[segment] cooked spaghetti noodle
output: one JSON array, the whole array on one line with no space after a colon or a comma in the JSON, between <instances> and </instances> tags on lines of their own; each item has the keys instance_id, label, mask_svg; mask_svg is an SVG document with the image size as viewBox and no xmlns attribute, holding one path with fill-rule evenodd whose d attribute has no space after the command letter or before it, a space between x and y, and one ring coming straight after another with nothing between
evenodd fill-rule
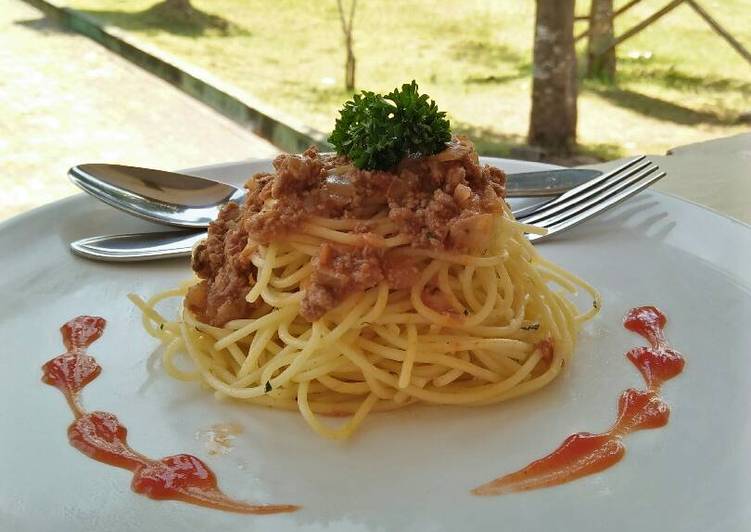
<instances>
[{"instance_id":1,"label":"cooked spaghetti noodle","mask_svg":"<svg viewBox=\"0 0 751 532\"><path fill-rule=\"evenodd\" d=\"M130 298L142 310L145 329L164 344L163 365L167 373L178 380L204 382L216 395L256 404L299 411L307 423L321 435L339 440L350 436L370 412L397 409L416 403L475 406L499 402L535 391L553 380L572 356L579 326L598 312L600 295L584 281L543 258L524 235L542 230L515 221L508 206L500 199L492 217L482 213L468 215L472 231L443 233L444 242L453 237L472 241L471 247L415 245L416 237L393 219L394 204L367 217L305 215L265 239L235 221L251 211L251 198L240 217L222 230L218 254L194 256L194 268L203 273L206 263L214 264L212 274L198 273L200 278L145 300L131 294ZM324 291L326 307L310 303L328 255L347 252L361 262L347 262L343 274L351 283L337 291L339 300ZM209 314L211 281L223 295L237 285L237 277L225 280L227 260L245 256L247 263L240 278L244 298L238 302L224 296L216 314ZM349 266L360 272L373 270L364 258L366 252L398 270L407 264L408 282L395 280L390 274L364 276L348 271ZM459 157L470 173L477 162L470 143L461 141L453 147L459 154L436 156L446 168L456 168ZM156 310L157 303L171 297L186 298L178 319L167 319ZM581 288L591 296L594 305L581 312L569 298ZM347 421L335 427L321 421L320 416L350 416ZM175 358L186 353L194 368L186 372ZM242 227L243 240L228 253L234 241L230 233ZM262 215L279 204L267 200L255 210ZM321 175L331 175L331 164ZM216 317L229 308L232 314ZM268 173L268 183L278 178Z\"/></svg>"}]
</instances>

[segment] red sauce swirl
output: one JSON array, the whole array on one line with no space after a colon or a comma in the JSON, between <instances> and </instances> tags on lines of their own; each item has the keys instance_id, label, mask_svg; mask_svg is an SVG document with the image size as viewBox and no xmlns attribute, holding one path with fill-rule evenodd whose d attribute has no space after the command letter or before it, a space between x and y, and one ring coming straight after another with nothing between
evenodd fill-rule
<instances>
[{"instance_id":1,"label":"red sauce swirl","mask_svg":"<svg viewBox=\"0 0 751 532\"><path fill-rule=\"evenodd\" d=\"M253 505L230 499L219 488L214 473L197 457L185 453L154 460L135 451L127 444L127 430L112 413L99 411L87 412L79 403L79 394L85 386L99 375L101 368L95 359L86 353L87 348L102 335L106 322L102 317L79 316L60 327L67 352L49 361L42 366L44 382L58 388L66 398L76 418L68 429L68 437L71 445L92 459L133 472L132 490L153 499L166 500L176 500L211 508L240 513L263 514L295 511L299 507L291 505Z\"/></svg>"},{"instance_id":2,"label":"red sauce swirl","mask_svg":"<svg viewBox=\"0 0 751 532\"><path fill-rule=\"evenodd\" d=\"M582 432L571 435L555 450L546 456L513 473L498 478L476 488L472 492L477 495L496 495L554 486L605 470L620 461L626 452L622 438L633 431L658 428L667 424L670 413L669 407L659 395L663 383L682 372L684 365L684 360L680 353L668 346L664 336L664 330L667 320L664 314L654 306L643 306L629 310L624 319L624 327L642 336L651 345L632 349L625 354L641 373L647 386L647 390L627 389L619 398L617 420L609 430L600 434Z\"/></svg>"}]
</instances>

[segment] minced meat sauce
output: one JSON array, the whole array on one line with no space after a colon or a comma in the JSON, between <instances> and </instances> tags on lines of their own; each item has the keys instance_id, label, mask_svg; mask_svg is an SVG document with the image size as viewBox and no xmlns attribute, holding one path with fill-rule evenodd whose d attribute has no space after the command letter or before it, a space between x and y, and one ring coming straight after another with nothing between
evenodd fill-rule
<instances>
[{"instance_id":1,"label":"minced meat sauce","mask_svg":"<svg viewBox=\"0 0 751 532\"><path fill-rule=\"evenodd\" d=\"M228 203L208 229L208 238L195 248L192 265L201 282L190 289L185 305L204 322L219 326L233 319L248 317L255 307L244 299L258 274L251 260L259 244L265 245L294 229L309 216L366 219L384 210L413 247L467 252L484 246L491 229L493 216L501 212L505 188L505 174L494 166L481 166L473 146L466 138L454 138L444 151L430 157L406 158L392 171L372 171L356 169L345 157L319 153L316 148L310 148L301 155L280 154L273 162L275 172L258 174L245 185L248 190L244 206ZM354 247L331 243L321 244L318 257L314 258L314 272L304 287L305 293L299 313L313 322L355 291L368 289L385 280L393 289L409 288L419 273L417 266L406 257L389 255L383 248L370 244L367 224L362 225L362 246Z\"/></svg>"}]
</instances>

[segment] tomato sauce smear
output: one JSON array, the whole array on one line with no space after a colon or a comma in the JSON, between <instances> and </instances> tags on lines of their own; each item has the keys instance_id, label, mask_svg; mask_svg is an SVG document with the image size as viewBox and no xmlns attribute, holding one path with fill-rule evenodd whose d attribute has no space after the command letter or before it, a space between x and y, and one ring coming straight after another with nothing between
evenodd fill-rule
<instances>
[{"instance_id":1,"label":"tomato sauce smear","mask_svg":"<svg viewBox=\"0 0 751 532\"><path fill-rule=\"evenodd\" d=\"M627 352L626 356L641 373L647 386L646 390L627 389L619 398L617 419L609 430L600 434L581 432L571 435L553 452L517 471L495 479L472 490L474 495L496 495L531 490L563 484L604 470L619 462L625 454L624 436L634 431L659 428L667 424L671 410L659 394L662 384L681 373L685 362L681 354L668 346L664 336L664 328L667 322L666 316L654 306L642 306L631 309L624 318L624 327L640 335L649 343L649 347L638 347Z\"/></svg>"},{"instance_id":2,"label":"tomato sauce smear","mask_svg":"<svg viewBox=\"0 0 751 532\"><path fill-rule=\"evenodd\" d=\"M87 348L103 334L106 322L102 317L80 316L62 325L61 331L66 352L52 359L43 365L43 382L56 387L63 393L76 418L67 430L70 444L84 454L95 460L133 472L132 488L134 492L159 500L175 500L215 509L246 514L263 514L291 512L300 508L294 505L255 505L233 500L225 495L218 487L216 476L207 465L195 456L184 454L173 455L157 460L149 458L133 450L127 443L127 430L112 413L99 411L88 412L80 405L79 396L84 387L100 374L101 368L95 359L86 353Z\"/></svg>"}]
</instances>

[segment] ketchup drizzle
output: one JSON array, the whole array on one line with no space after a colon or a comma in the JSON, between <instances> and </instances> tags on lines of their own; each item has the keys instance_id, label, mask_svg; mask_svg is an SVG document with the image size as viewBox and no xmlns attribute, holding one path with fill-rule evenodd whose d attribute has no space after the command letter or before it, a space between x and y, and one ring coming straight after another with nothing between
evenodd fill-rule
<instances>
[{"instance_id":1,"label":"ketchup drizzle","mask_svg":"<svg viewBox=\"0 0 751 532\"><path fill-rule=\"evenodd\" d=\"M79 316L60 327L66 352L42 365L43 382L56 387L63 393L76 419L68 428L68 437L71 445L92 459L133 472L132 489L137 493L159 500L177 500L196 505L227 511L250 514L265 514L296 511L299 507L292 505L251 505L228 498L218 487L214 473L197 457L186 454L173 455L157 460L151 459L133 450L127 443L127 430L112 413L99 411L87 412L80 404L79 397L81 390L99 375L101 368L95 359L86 353L87 348L102 335L106 322L102 317Z\"/></svg>"},{"instance_id":2,"label":"ketchup drizzle","mask_svg":"<svg viewBox=\"0 0 751 532\"><path fill-rule=\"evenodd\" d=\"M660 428L668 423L670 408L659 395L663 383L681 373L684 366L684 360L680 353L668 346L664 336L664 328L667 321L665 315L654 306L642 306L630 310L626 315L623 323L625 328L642 336L651 345L632 349L625 354L641 373L647 386L647 390L628 389L621 394L618 403L618 418L610 429L600 434L582 432L571 435L553 452L516 472L495 479L472 490L474 495L497 495L559 485L607 469L621 460L625 453L623 436L638 430Z\"/></svg>"}]
</instances>

